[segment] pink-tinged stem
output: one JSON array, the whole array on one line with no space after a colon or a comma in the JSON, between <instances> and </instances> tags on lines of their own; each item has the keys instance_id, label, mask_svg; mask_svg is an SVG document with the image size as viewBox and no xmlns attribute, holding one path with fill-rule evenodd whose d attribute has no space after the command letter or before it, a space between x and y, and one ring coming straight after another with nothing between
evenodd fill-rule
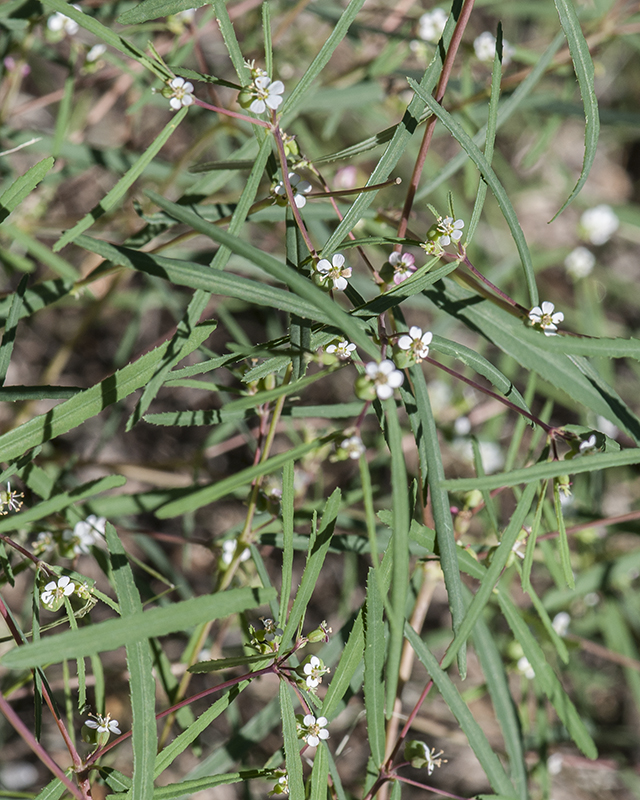
<instances>
[{"instance_id":1,"label":"pink-tinged stem","mask_svg":"<svg viewBox=\"0 0 640 800\"><path fill-rule=\"evenodd\" d=\"M256 119L240 113L235 112L216 106L210 104L197 98L194 95L194 104L211 111L230 117L242 120L251 124L262 126L268 129L271 127L270 124L262 120Z\"/></svg>"},{"instance_id":2,"label":"pink-tinged stem","mask_svg":"<svg viewBox=\"0 0 640 800\"><path fill-rule=\"evenodd\" d=\"M400 223L398 229L398 238L404 238L413 203L431 142L437 118L434 114L428 120L418 156L414 168L409 185ZM442 103L455 58L474 5L475 0L465 0L462 10L454 31L434 96L435 102ZM400 251L401 245L396 245L396 250Z\"/></svg>"},{"instance_id":3,"label":"pink-tinged stem","mask_svg":"<svg viewBox=\"0 0 640 800\"><path fill-rule=\"evenodd\" d=\"M440 789L438 789L395 774L395 778L399 781L403 783L417 787L429 792L443 796L448 798L452 798L452 800L467 800L465 798Z\"/></svg>"}]
</instances>

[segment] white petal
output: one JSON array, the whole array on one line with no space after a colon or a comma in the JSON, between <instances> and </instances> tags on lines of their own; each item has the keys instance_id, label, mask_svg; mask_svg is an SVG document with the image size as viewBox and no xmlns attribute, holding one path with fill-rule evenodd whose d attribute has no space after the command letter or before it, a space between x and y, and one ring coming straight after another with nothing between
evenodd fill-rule
<instances>
[{"instance_id":1,"label":"white petal","mask_svg":"<svg viewBox=\"0 0 640 800\"><path fill-rule=\"evenodd\" d=\"M316 265L316 269L318 272L327 273L331 268L331 263L326 259L321 259Z\"/></svg>"},{"instance_id":2,"label":"white petal","mask_svg":"<svg viewBox=\"0 0 640 800\"><path fill-rule=\"evenodd\" d=\"M379 371L383 374L387 376L391 374L391 373L395 371L395 366L394 362L388 359L386 359L379 363Z\"/></svg>"},{"instance_id":3,"label":"white petal","mask_svg":"<svg viewBox=\"0 0 640 800\"><path fill-rule=\"evenodd\" d=\"M334 288L338 291L344 291L348 285L348 281L343 277L339 277L333 279Z\"/></svg>"},{"instance_id":4,"label":"white petal","mask_svg":"<svg viewBox=\"0 0 640 800\"><path fill-rule=\"evenodd\" d=\"M320 741L318 737L314 735L309 735L306 739L308 746L313 747L317 747Z\"/></svg>"},{"instance_id":5,"label":"white petal","mask_svg":"<svg viewBox=\"0 0 640 800\"><path fill-rule=\"evenodd\" d=\"M402 258L402 253L400 252L395 251L390 254L390 255L388 260L391 265L394 266L400 262Z\"/></svg>"},{"instance_id":6,"label":"white petal","mask_svg":"<svg viewBox=\"0 0 640 800\"><path fill-rule=\"evenodd\" d=\"M74 593L75 589L75 584L71 583L65 587L63 592L65 596L68 596Z\"/></svg>"},{"instance_id":7,"label":"white petal","mask_svg":"<svg viewBox=\"0 0 640 800\"><path fill-rule=\"evenodd\" d=\"M345 259L344 255L340 253L335 253L332 258L332 262L333 266L341 268L345 264Z\"/></svg>"},{"instance_id":8,"label":"white petal","mask_svg":"<svg viewBox=\"0 0 640 800\"><path fill-rule=\"evenodd\" d=\"M303 723L305 726L309 726L315 724L316 722L315 716L311 714L307 714L303 719Z\"/></svg>"},{"instance_id":9,"label":"white petal","mask_svg":"<svg viewBox=\"0 0 640 800\"><path fill-rule=\"evenodd\" d=\"M424 345L428 345L431 343L433 336L432 332L425 332L423 336L422 334L421 340L423 344Z\"/></svg>"},{"instance_id":10,"label":"white petal","mask_svg":"<svg viewBox=\"0 0 640 800\"><path fill-rule=\"evenodd\" d=\"M71 579L67 576L63 576L59 579L58 583L58 587L61 588L65 587L69 584L70 580Z\"/></svg>"},{"instance_id":11,"label":"white petal","mask_svg":"<svg viewBox=\"0 0 640 800\"><path fill-rule=\"evenodd\" d=\"M411 348L413 340L410 336L404 335L399 338L398 343L398 347L403 350L407 350Z\"/></svg>"},{"instance_id":12,"label":"white petal","mask_svg":"<svg viewBox=\"0 0 640 800\"><path fill-rule=\"evenodd\" d=\"M320 659L316 656L312 656L309 663L313 667L315 667L320 665ZM318 720L318 724L322 724L319 720L323 718L319 718ZM594 437L593 436L595 442L595 435Z\"/></svg>"},{"instance_id":13,"label":"white petal","mask_svg":"<svg viewBox=\"0 0 640 800\"><path fill-rule=\"evenodd\" d=\"M320 716L316 721L319 726L322 727L326 726L328 722L327 718L323 716Z\"/></svg>"},{"instance_id":14,"label":"white petal","mask_svg":"<svg viewBox=\"0 0 640 800\"><path fill-rule=\"evenodd\" d=\"M177 77L173 79L172 79L170 83L170 86L175 89L179 89L181 87L185 84L185 79L181 77Z\"/></svg>"},{"instance_id":15,"label":"white petal","mask_svg":"<svg viewBox=\"0 0 640 800\"><path fill-rule=\"evenodd\" d=\"M379 366L376 362L368 362L365 366L365 371L368 376L373 379L376 378L380 371Z\"/></svg>"},{"instance_id":16,"label":"white petal","mask_svg":"<svg viewBox=\"0 0 640 800\"><path fill-rule=\"evenodd\" d=\"M271 79L265 75L261 75L255 79L255 86L259 89L263 90L267 88L271 82Z\"/></svg>"},{"instance_id":17,"label":"white petal","mask_svg":"<svg viewBox=\"0 0 640 800\"><path fill-rule=\"evenodd\" d=\"M189 106L193 104L194 103L194 99L193 95L189 94L186 94L182 99L182 105L185 106Z\"/></svg>"},{"instance_id":18,"label":"white petal","mask_svg":"<svg viewBox=\"0 0 640 800\"><path fill-rule=\"evenodd\" d=\"M388 385L394 388L398 388L403 384L404 378L404 374L398 370L396 370L390 374L388 378Z\"/></svg>"},{"instance_id":19,"label":"white petal","mask_svg":"<svg viewBox=\"0 0 640 800\"><path fill-rule=\"evenodd\" d=\"M292 187L296 187L300 181L300 177L297 173L293 172L289 172L288 175L289 181Z\"/></svg>"},{"instance_id":20,"label":"white petal","mask_svg":"<svg viewBox=\"0 0 640 800\"><path fill-rule=\"evenodd\" d=\"M276 110L280 105L283 101L283 98L279 95L269 94L265 101L268 107L272 109L272 110Z\"/></svg>"},{"instance_id":21,"label":"white petal","mask_svg":"<svg viewBox=\"0 0 640 800\"><path fill-rule=\"evenodd\" d=\"M171 108L175 110L179 110L182 106L181 102L178 98L174 97L169 100Z\"/></svg>"},{"instance_id":22,"label":"white petal","mask_svg":"<svg viewBox=\"0 0 640 800\"><path fill-rule=\"evenodd\" d=\"M387 384L376 385L376 393L379 399L385 400L391 398L393 394L393 388Z\"/></svg>"},{"instance_id":23,"label":"white petal","mask_svg":"<svg viewBox=\"0 0 640 800\"><path fill-rule=\"evenodd\" d=\"M531 317L536 316L538 317L542 316L543 311L542 313L541 307L537 306L533 308L532 308L528 315Z\"/></svg>"},{"instance_id":24,"label":"white petal","mask_svg":"<svg viewBox=\"0 0 640 800\"><path fill-rule=\"evenodd\" d=\"M256 99L250 104L249 109L252 113L259 114L263 113L266 109L265 102L261 99Z\"/></svg>"},{"instance_id":25,"label":"white petal","mask_svg":"<svg viewBox=\"0 0 640 800\"><path fill-rule=\"evenodd\" d=\"M269 91L270 93L278 95L283 93L285 88L283 82L279 80L274 81L269 87Z\"/></svg>"},{"instance_id":26,"label":"white petal","mask_svg":"<svg viewBox=\"0 0 640 800\"><path fill-rule=\"evenodd\" d=\"M120 735L121 731L118 726L118 724L116 720L114 720L109 723L109 731L112 733Z\"/></svg>"},{"instance_id":27,"label":"white petal","mask_svg":"<svg viewBox=\"0 0 640 800\"><path fill-rule=\"evenodd\" d=\"M554 304L548 301L544 301L541 305L542 311L545 314L552 314L554 310Z\"/></svg>"},{"instance_id":28,"label":"white petal","mask_svg":"<svg viewBox=\"0 0 640 800\"><path fill-rule=\"evenodd\" d=\"M318 737L322 740L324 740L328 739L330 735L329 731L325 728L322 728L318 733Z\"/></svg>"},{"instance_id":29,"label":"white petal","mask_svg":"<svg viewBox=\"0 0 640 800\"><path fill-rule=\"evenodd\" d=\"M297 186L297 191L300 192L305 193L305 194L312 190L312 186L308 181L302 180Z\"/></svg>"},{"instance_id":30,"label":"white petal","mask_svg":"<svg viewBox=\"0 0 640 800\"><path fill-rule=\"evenodd\" d=\"M552 321L554 324L558 324L558 323L563 321L564 320L564 316L563 312L557 312L552 315Z\"/></svg>"},{"instance_id":31,"label":"white petal","mask_svg":"<svg viewBox=\"0 0 640 800\"><path fill-rule=\"evenodd\" d=\"M409 336L413 339L418 339L422 337L422 329L416 326L412 326L409 330Z\"/></svg>"},{"instance_id":32,"label":"white petal","mask_svg":"<svg viewBox=\"0 0 640 800\"><path fill-rule=\"evenodd\" d=\"M185 82L183 86L183 90L186 92L191 93L194 91L194 87L192 83L188 81L186 82Z\"/></svg>"},{"instance_id":33,"label":"white petal","mask_svg":"<svg viewBox=\"0 0 640 800\"><path fill-rule=\"evenodd\" d=\"M458 230L454 230L451 234L451 238L455 241L458 241L462 236L462 231Z\"/></svg>"},{"instance_id":34,"label":"white petal","mask_svg":"<svg viewBox=\"0 0 640 800\"><path fill-rule=\"evenodd\" d=\"M303 208L306 204L306 199L303 195L299 194L295 194L294 197L294 202L297 208L299 209Z\"/></svg>"},{"instance_id":35,"label":"white petal","mask_svg":"<svg viewBox=\"0 0 640 800\"><path fill-rule=\"evenodd\" d=\"M57 587L56 581L52 581L45 585L45 591L48 592L54 592Z\"/></svg>"}]
</instances>

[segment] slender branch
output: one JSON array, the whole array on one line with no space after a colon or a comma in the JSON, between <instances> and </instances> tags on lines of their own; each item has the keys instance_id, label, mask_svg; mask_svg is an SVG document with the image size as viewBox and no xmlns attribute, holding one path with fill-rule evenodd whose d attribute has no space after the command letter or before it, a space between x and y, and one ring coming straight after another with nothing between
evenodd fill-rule
<instances>
[{"instance_id":1,"label":"slender branch","mask_svg":"<svg viewBox=\"0 0 640 800\"><path fill-rule=\"evenodd\" d=\"M262 120L250 117L241 113L235 112L216 106L212 105L201 100L194 96L194 104L211 111L233 118L239 119L247 122L256 125L269 129L271 127L270 124Z\"/></svg>"}]
</instances>

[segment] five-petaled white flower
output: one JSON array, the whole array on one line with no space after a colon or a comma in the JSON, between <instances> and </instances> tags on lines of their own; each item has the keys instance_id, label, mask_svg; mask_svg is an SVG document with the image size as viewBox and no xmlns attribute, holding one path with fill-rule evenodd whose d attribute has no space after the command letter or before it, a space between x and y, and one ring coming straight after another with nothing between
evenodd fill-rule
<instances>
[{"instance_id":1,"label":"five-petaled white flower","mask_svg":"<svg viewBox=\"0 0 640 800\"><path fill-rule=\"evenodd\" d=\"M41 601L44 606L57 610L60 606L64 597L69 596L75 591L75 585L68 576L62 576L57 581L52 581L47 584L41 594Z\"/></svg>"},{"instance_id":2,"label":"five-petaled white flower","mask_svg":"<svg viewBox=\"0 0 640 800\"><path fill-rule=\"evenodd\" d=\"M329 738L329 732L326 728L328 720L323 715L317 718L311 714L307 714L302 719L297 722L298 737L303 739L309 747L317 747L321 740L325 740Z\"/></svg>"},{"instance_id":3,"label":"five-petaled white flower","mask_svg":"<svg viewBox=\"0 0 640 800\"><path fill-rule=\"evenodd\" d=\"M352 353L356 350L356 345L343 339L341 339L329 345L325 348L325 352L331 355L335 355L339 360L346 360L352 357Z\"/></svg>"},{"instance_id":4,"label":"five-petaled white flower","mask_svg":"<svg viewBox=\"0 0 640 800\"><path fill-rule=\"evenodd\" d=\"M282 95L284 91L284 85L281 80L273 81L266 75L262 74L255 78L248 91L255 98L249 106L249 110L253 113L258 114L263 114L267 107L272 110L276 110L283 101Z\"/></svg>"},{"instance_id":5,"label":"five-petaled white flower","mask_svg":"<svg viewBox=\"0 0 640 800\"><path fill-rule=\"evenodd\" d=\"M389 262L394 269L393 280L394 284L398 285L408 278L415 270L415 257L410 253L394 252L389 255Z\"/></svg>"},{"instance_id":6,"label":"five-petaled white flower","mask_svg":"<svg viewBox=\"0 0 640 800\"><path fill-rule=\"evenodd\" d=\"M2 490L0 492L0 515L4 515L11 511L19 511L23 504L23 493L15 490L11 490L10 482L8 482L6 491Z\"/></svg>"},{"instance_id":7,"label":"five-petaled white flower","mask_svg":"<svg viewBox=\"0 0 640 800\"><path fill-rule=\"evenodd\" d=\"M437 7L428 12L424 13L420 18L418 22L418 37L424 41L429 42L434 44L438 42L442 35L449 15L441 8Z\"/></svg>"},{"instance_id":8,"label":"five-petaled white flower","mask_svg":"<svg viewBox=\"0 0 640 800\"><path fill-rule=\"evenodd\" d=\"M314 690L319 686L322 681L323 676L329 672L329 668L325 666L321 659L314 655L310 657L308 661L303 666L303 672L305 676L305 681L308 688Z\"/></svg>"},{"instance_id":9,"label":"five-petaled white flower","mask_svg":"<svg viewBox=\"0 0 640 800\"><path fill-rule=\"evenodd\" d=\"M619 226L619 219L611 207L606 204L602 204L585 211L581 216L579 228L582 235L595 245L602 245L608 241Z\"/></svg>"},{"instance_id":10,"label":"five-petaled white flower","mask_svg":"<svg viewBox=\"0 0 640 800\"><path fill-rule=\"evenodd\" d=\"M401 335L398 341L398 347L403 350L409 351L417 363L421 363L422 360L428 356L429 350L429 345L432 341L433 335L430 331L423 334L422 329L416 326L411 326L408 334Z\"/></svg>"},{"instance_id":11,"label":"five-petaled white flower","mask_svg":"<svg viewBox=\"0 0 640 800\"><path fill-rule=\"evenodd\" d=\"M554 312L555 305L548 301L544 301L541 306L537 306L531 309L528 315L532 325L543 330L546 336L551 336L556 334L558 324L564 320L564 314L561 312Z\"/></svg>"},{"instance_id":12,"label":"five-petaled white flower","mask_svg":"<svg viewBox=\"0 0 640 800\"><path fill-rule=\"evenodd\" d=\"M594 254L587 248L583 246L579 246L570 252L565 259L564 263L568 273L573 279L577 279L588 276L592 271L595 265L596 260Z\"/></svg>"},{"instance_id":13,"label":"five-petaled white flower","mask_svg":"<svg viewBox=\"0 0 640 800\"><path fill-rule=\"evenodd\" d=\"M95 730L99 733L106 733L119 735L121 732L118 720L112 719L109 713L104 716L100 714L90 715L93 719L86 720L84 724L88 727Z\"/></svg>"},{"instance_id":14,"label":"five-petaled white flower","mask_svg":"<svg viewBox=\"0 0 640 800\"><path fill-rule=\"evenodd\" d=\"M63 532L63 540L68 541L72 543L73 551L76 555L82 554L86 555L91 552L90 547L100 542L100 536L105 534L106 518L93 515L89 515L86 520L76 523L73 531L67 530Z\"/></svg>"},{"instance_id":15,"label":"five-petaled white flower","mask_svg":"<svg viewBox=\"0 0 640 800\"><path fill-rule=\"evenodd\" d=\"M347 278L351 277L352 271L350 267L345 267L345 256L339 253L333 255L331 262L324 258L318 261L314 268L320 277L322 282L332 281L333 289L340 291L344 291L348 285Z\"/></svg>"},{"instance_id":16,"label":"five-petaled white flower","mask_svg":"<svg viewBox=\"0 0 640 800\"><path fill-rule=\"evenodd\" d=\"M496 38L491 32L485 31L475 39L473 45L476 56L479 60L484 62L493 61L496 50ZM515 52L514 48L503 38L502 47L502 62L505 67L510 63Z\"/></svg>"},{"instance_id":17,"label":"five-petaled white flower","mask_svg":"<svg viewBox=\"0 0 640 800\"><path fill-rule=\"evenodd\" d=\"M366 448L364 445L360 436L354 435L353 436L343 439L340 445L340 449L344 451L350 459L357 460L366 452Z\"/></svg>"},{"instance_id":18,"label":"five-petaled white flower","mask_svg":"<svg viewBox=\"0 0 640 800\"><path fill-rule=\"evenodd\" d=\"M310 192L313 187L308 181L302 180L298 174L294 172L289 172L288 176L295 204L298 209L303 208L306 204L307 200L304 195ZM280 181L273 189L273 193L286 202L286 189L283 181Z\"/></svg>"},{"instance_id":19,"label":"five-petaled white flower","mask_svg":"<svg viewBox=\"0 0 640 800\"><path fill-rule=\"evenodd\" d=\"M375 362L368 362L365 366L365 372L370 381L374 384L375 391L379 399L384 400L391 398L395 389L400 387L404 380L404 375L400 370L396 369L394 362L387 358L379 363Z\"/></svg>"},{"instance_id":20,"label":"five-petaled white flower","mask_svg":"<svg viewBox=\"0 0 640 800\"><path fill-rule=\"evenodd\" d=\"M438 220L437 227L440 234L439 239L439 243L443 246L449 245L452 241L456 242L460 240L462 236L462 229L464 226L464 221L459 219L455 220L450 216Z\"/></svg>"},{"instance_id":21,"label":"five-petaled white flower","mask_svg":"<svg viewBox=\"0 0 640 800\"><path fill-rule=\"evenodd\" d=\"M181 77L175 77L170 81L168 85L172 91L168 96L171 108L177 111L183 106L187 107L193 104L195 99L193 94L194 88L192 83Z\"/></svg>"}]
</instances>

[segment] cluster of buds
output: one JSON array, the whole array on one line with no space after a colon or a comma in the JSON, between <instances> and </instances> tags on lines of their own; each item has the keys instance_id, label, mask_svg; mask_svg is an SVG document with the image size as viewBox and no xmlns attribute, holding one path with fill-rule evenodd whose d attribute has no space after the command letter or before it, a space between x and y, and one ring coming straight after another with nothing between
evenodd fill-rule
<instances>
[{"instance_id":1,"label":"cluster of buds","mask_svg":"<svg viewBox=\"0 0 640 800\"><path fill-rule=\"evenodd\" d=\"M282 640L282 636L284 632L281 628L277 627L275 621L269 618L262 618L264 630L256 630L253 625L249 625L249 631L252 637L250 641L250 646L254 648L258 653L266 655L272 655L277 653Z\"/></svg>"}]
</instances>

